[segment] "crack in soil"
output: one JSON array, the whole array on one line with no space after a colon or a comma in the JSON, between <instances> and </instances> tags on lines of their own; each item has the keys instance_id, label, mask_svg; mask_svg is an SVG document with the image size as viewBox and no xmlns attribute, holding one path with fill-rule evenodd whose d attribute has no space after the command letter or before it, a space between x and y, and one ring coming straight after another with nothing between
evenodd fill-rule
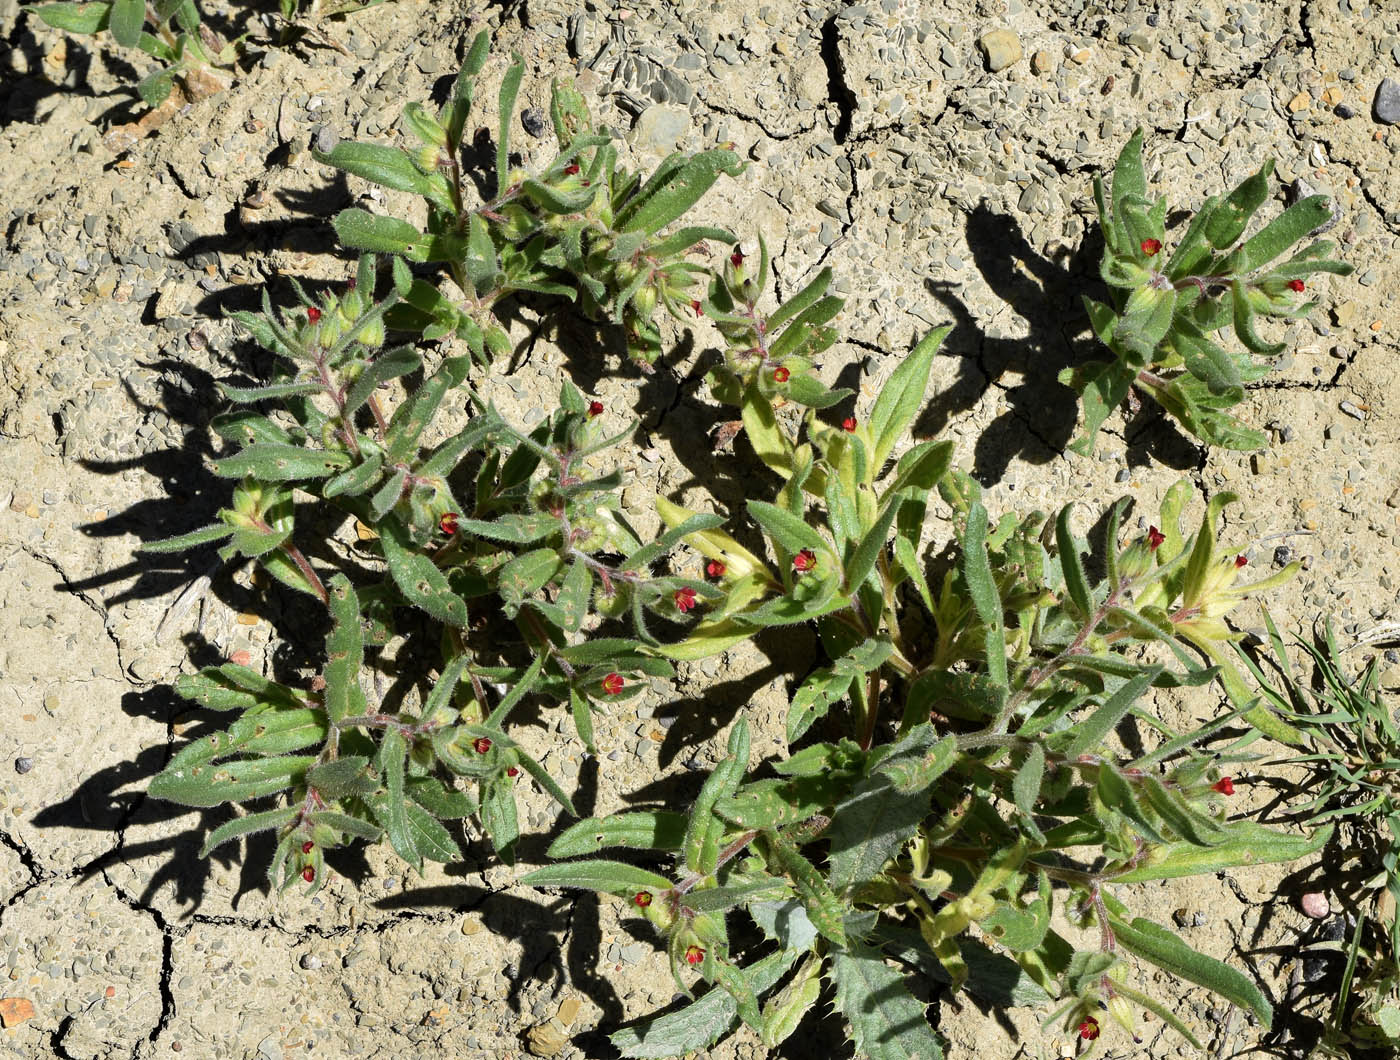
<instances>
[{"instance_id":1,"label":"crack in soil","mask_svg":"<svg viewBox=\"0 0 1400 1060\"><path fill-rule=\"evenodd\" d=\"M51 568L59 577L66 592L80 600L102 619L103 629L114 647L119 671L129 683L140 683L128 673L123 659L121 642L111 627L111 615L103 603L90 597L87 593L74 587L72 581L59 562L42 552L28 545L22 543L18 546L25 554Z\"/></svg>"}]
</instances>

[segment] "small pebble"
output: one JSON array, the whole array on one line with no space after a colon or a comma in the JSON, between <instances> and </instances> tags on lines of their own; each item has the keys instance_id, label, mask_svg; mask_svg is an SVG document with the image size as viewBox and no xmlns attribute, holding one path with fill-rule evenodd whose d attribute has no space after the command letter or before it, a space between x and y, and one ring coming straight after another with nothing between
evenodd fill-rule
<instances>
[{"instance_id":1,"label":"small pebble","mask_svg":"<svg viewBox=\"0 0 1400 1060\"><path fill-rule=\"evenodd\" d=\"M1283 567L1292 561L1294 553L1291 547L1286 545L1280 545L1275 548L1273 556L1273 561L1276 566Z\"/></svg>"},{"instance_id":2,"label":"small pebble","mask_svg":"<svg viewBox=\"0 0 1400 1060\"><path fill-rule=\"evenodd\" d=\"M1377 122L1388 125L1400 123L1400 83L1388 77L1381 81L1377 88L1373 103L1373 116Z\"/></svg>"},{"instance_id":3,"label":"small pebble","mask_svg":"<svg viewBox=\"0 0 1400 1060\"><path fill-rule=\"evenodd\" d=\"M1327 897L1319 892L1309 892L1301 896L1300 905L1303 913L1310 918L1320 920L1330 915L1330 907Z\"/></svg>"},{"instance_id":4,"label":"small pebble","mask_svg":"<svg viewBox=\"0 0 1400 1060\"><path fill-rule=\"evenodd\" d=\"M26 774L32 770L34 763L32 758L28 757L20 757L15 760L14 765L16 772L22 775Z\"/></svg>"},{"instance_id":5,"label":"small pebble","mask_svg":"<svg viewBox=\"0 0 1400 1060\"><path fill-rule=\"evenodd\" d=\"M525 108L520 115L521 125L528 134L537 139L545 135L546 125L544 114L539 108Z\"/></svg>"},{"instance_id":6,"label":"small pebble","mask_svg":"<svg viewBox=\"0 0 1400 1060\"><path fill-rule=\"evenodd\" d=\"M1012 31L1005 29L993 29L978 39L978 45L984 54L988 70L995 73L1007 68L1020 61L1023 55L1022 47L1018 36Z\"/></svg>"},{"instance_id":7,"label":"small pebble","mask_svg":"<svg viewBox=\"0 0 1400 1060\"><path fill-rule=\"evenodd\" d=\"M1349 400L1344 400L1339 403L1339 409L1345 414L1355 419L1364 421L1366 417L1365 412Z\"/></svg>"},{"instance_id":8,"label":"small pebble","mask_svg":"<svg viewBox=\"0 0 1400 1060\"><path fill-rule=\"evenodd\" d=\"M306 953L300 959L299 964L302 969L307 970L316 970L320 968L322 963L320 959L314 954Z\"/></svg>"}]
</instances>

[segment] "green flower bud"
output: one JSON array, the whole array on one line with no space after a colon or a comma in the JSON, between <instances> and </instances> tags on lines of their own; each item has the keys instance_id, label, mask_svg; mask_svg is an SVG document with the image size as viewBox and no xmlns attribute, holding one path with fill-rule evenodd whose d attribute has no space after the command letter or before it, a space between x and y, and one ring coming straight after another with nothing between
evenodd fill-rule
<instances>
[{"instance_id":1,"label":"green flower bud","mask_svg":"<svg viewBox=\"0 0 1400 1060\"><path fill-rule=\"evenodd\" d=\"M640 288L633 297L632 304L637 315L642 319L650 319L655 310L658 294L654 286L647 284Z\"/></svg>"}]
</instances>

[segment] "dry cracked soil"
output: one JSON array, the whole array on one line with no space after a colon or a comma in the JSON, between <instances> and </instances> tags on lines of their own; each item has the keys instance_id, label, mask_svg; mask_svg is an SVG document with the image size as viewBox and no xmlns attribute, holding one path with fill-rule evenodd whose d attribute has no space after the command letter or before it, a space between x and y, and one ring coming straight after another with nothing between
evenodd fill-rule
<instances>
[{"instance_id":1,"label":"dry cracked soil","mask_svg":"<svg viewBox=\"0 0 1400 1060\"><path fill-rule=\"evenodd\" d=\"M1084 525L1115 496L1130 496L1144 517L1183 474L1201 495L1238 492L1227 533L1261 569L1300 557L1305 572L1268 602L1296 635L1328 615L1348 645L1395 617L1400 560L1400 402L1396 388L1400 133L1372 109L1378 86L1400 66L1400 8L1386 0L870 0L866 3L391 0L277 48L268 4L203 3L216 30L250 35L233 83L139 138L106 135L141 115L131 91L142 57L49 29L13 0L0 0L0 826L0 993L22 1001L0 1033L0 1056L191 1058L609 1056L605 1032L672 1000L663 954L611 902L520 887L468 825L461 862L414 877L385 848L356 848L331 861L335 880L314 899L266 892L266 845L228 845L204 862L195 853L219 815L187 811L142 795L191 723L167 686L177 673L240 652L262 669L296 664L298 608L239 571L138 559L138 544L206 523L227 495L205 467L216 380L244 368L227 311L252 305L264 285L285 302L291 276L316 289L347 277L328 219L350 203L412 207L317 165L307 149L318 134L393 142L403 104L439 94L478 28L497 38L478 99L491 100L513 49L527 62L521 106L547 108L550 78L573 76L635 164L652 167L667 151L733 141L751 165L704 200L705 220L769 242L782 295L830 264L848 303L823 371L870 394L929 326L954 323L919 432L953 439L996 513L1083 500ZM1076 407L1055 373L1094 350L1078 294L1095 284L1098 244L1089 185L1138 125L1148 129L1148 177L1183 208L1230 187L1270 155L1277 160L1276 208L1297 180L1334 196L1340 252L1357 273L1321 286L1317 311L1286 329L1289 351L1240 409L1272 442L1258 455L1202 450L1150 412L1111 418L1093 459L1068 454ZM1131 901L1173 919L1185 940L1258 980L1281 1014L1270 1035L1203 991L1143 974L1220 1057L1262 1048L1303 1057L1341 969L1300 949L1342 934L1345 917L1305 918L1299 895L1331 890L1338 847L1316 862L1140 886ZM756 729L755 757L780 752L790 674L810 664L814 646L798 641L701 662L599 725L600 757L580 754L562 717L545 711L527 736L593 813L624 807L642 778L672 778L688 794L741 711ZM644 530L653 491L684 497L714 469L705 432L723 417L689 370L718 337L701 321L656 375L644 378L607 350L537 339L528 319L518 325L522 356L482 384L488 396L528 423L546 415L563 369L610 406L642 416L625 504ZM933 1013L953 1059L1074 1056L1070 1037L1029 1011L991 1012L935 992ZM712 1057L849 1055L842 1026L825 1008L778 1052L741 1031ZM1116 1044L1106 1055L1191 1055L1158 1021L1137 1049ZM1221 703L1207 694L1160 704L1169 723L1211 716ZM1383 686L1400 684L1400 657L1377 643L1347 651L1351 665L1381 653ZM515 127L514 142L528 165L549 159L554 144ZM528 797L527 826L541 836L556 824L547 799ZM1243 777L1239 811L1266 808L1273 794ZM175 601L202 576L210 591L186 611Z\"/></svg>"}]
</instances>

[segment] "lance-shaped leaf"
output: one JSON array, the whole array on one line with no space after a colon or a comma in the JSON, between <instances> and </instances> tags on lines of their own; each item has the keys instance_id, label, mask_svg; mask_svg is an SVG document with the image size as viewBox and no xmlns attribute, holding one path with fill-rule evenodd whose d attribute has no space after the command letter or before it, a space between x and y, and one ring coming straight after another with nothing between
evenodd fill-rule
<instances>
[{"instance_id":1,"label":"lance-shaped leaf","mask_svg":"<svg viewBox=\"0 0 1400 1060\"><path fill-rule=\"evenodd\" d=\"M215 474L225 477L239 478L250 475L265 481L291 481L324 477L350 465L351 459L347 452L314 450L298 446L273 443L259 443L250 446L229 457L211 462L210 467Z\"/></svg>"},{"instance_id":2,"label":"lance-shaped leaf","mask_svg":"<svg viewBox=\"0 0 1400 1060\"><path fill-rule=\"evenodd\" d=\"M466 603L452 591L447 578L428 556L414 550L408 541L406 532L397 519L386 519L380 525L380 541L384 550L385 560L394 583L407 600L440 621L459 627L465 627L468 619Z\"/></svg>"},{"instance_id":3,"label":"lance-shaped leaf","mask_svg":"<svg viewBox=\"0 0 1400 1060\"><path fill-rule=\"evenodd\" d=\"M498 198L504 195L508 187L510 129L516 100L524 70L524 64L519 55L512 52L512 62L503 79L498 99L498 140L496 164L497 182L496 194Z\"/></svg>"},{"instance_id":4,"label":"lance-shaped leaf","mask_svg":"<svg viewBox=\"0 0 1400 1060\"><path fill-rule=\"evenodd\" d=\"M653 176L617 214L615 224L618 231L653 234L682 215L703 196L722 172L737 177L745 167L734 152L723 149L712 149L688 156L678 153L667 159Z\"/></svg>"},{"instance_id":5,"label":"lance-shaped leaf","mask_svg":"<svg viewBox=\"0 0 1400 1060\"><path fill-rule=\"evenodd\" d=\"M579 888L630 897L640 891L648 891L658 895L672 889L671 881L651 871L624 863L603 859L591 859L584 861L563 863L544 867L529 873L520 879L520 884L535 887Z\"/></svg>"},{"instance_id":6,"label":"lance-shaped leaf","mask_svg":"<svg viewBox=\"0 0 1400 1060\"><path fill-rule=\"evenodd\" d=\"M417 442L423 431L436 412L447 392L461 383L470 369L470 357L453 357L444 360L436 372L428 378L413 396L396 410L385 439L386 459L392 463L405 461L414 456Z\"/></svg>"},{"instance_id":7,"label":"lance-shaped leaf","mask_svg":"<svg viewBox=\"0 0 1400 1060\"><path fill-rule=\"evenodd\" d=\"M382 795L368 801L376 818L384 828L392 846L402 859L421 874L422 868L422 856L416 844L414 832L410 827L404 790L406 745L402 732L396 726L384 729L376 759L376 765L384 779L385 789Z\"/></svg>"},{"instance_id":8,"label":"lance-shaped leaf","mask_svg":"<svg viewBox=\"0 0 1400 1060\"><path fill-rule=\"evenodd\" d=\"M1253 352L1264 355L1271 356L1282 352L1285 346L1283 342L1272 344L1268 343L1259 336L1255 326L1257 315L1250 301L1249 293L1238 277L1232 281L1232 296L1233 324L1236 335L1244 346Z\"/></svg>"},{"instance_id":9,"label":"lance-shaped leaf","mask_svg":"<svg viewBox=\"0 0 1400 1060\"><path fill-rule=\"evenodd\" d=\"M151 796L188 806L205 807L214 806L226 801L242 802L281 791L300 783L307 769L316 759L310 755L286 756L241 760L217 764L208 763L167 769L153 778L147 790Z\"/></svg>"},{"instance_id":10,"label":"lance-shaped leaf","mask_svg":"<svg viewBox=\"0 0 1400 1060\"><path fill-rule=\"evenodd\" d=\"M986 546L987 512L980 502L973 502L969 511L963 545L963 575L978 616L985 628L985 646L988 675L997 685L1006 686L1008 682L1003 604L992 573Z\"/></svg>"},{"instance_id":11,"label":"lance-shaped leaf","mask_svg":"<svg viewBox=\"0 0 1400 1060\"><path fill-rule=\"evenodd\" d=\"M113 6L111 2L92 2L86 3L58 2L35 7L34 11L48 26L74 33L92 34L108 28Z\"/></svg>"},{"instance_id":12,"label":"lance-shaped leaf","mask_svg":"<svg viewBox=\"0 0 1400 1060\"><path fill-rule=\"evenodd\" d=\"M1071 736L1062 749L1067 757L1073 758L1088 751L1100 744L1162 672L1163 667L1156 665L1144 670L1126 681L1091 715L1076 725Z\"/></svg>"},{"instance_id":13,"label":"lance-shaped leaf","mask_svg":"<svg viewBox=\"0 0 1400 1060\"><path fill-rule=\"evenodd\" d=\"M1210 874L1229 868L1247 865L1286 862L1307 857L1323 847L1332 835L1332 825L1305 836L1282 833L1248 821L1236 821L1228 825L1229 839L1205 848L1187 840L1153 847L1140 865L1113 877L1114 881L1127 883Z\"/></svg>"},{"instance_id":14,"label":"lance-shaped leaf","mask_svg":"<svg viewBox=\"0 0 1400 1060\"><path fill-rule=\"evenodd\" d=\"M795 844L780 832L768 831L763 833L770 855L773 867L791 879L797 895L802 902L812 923L822 935L838 946L845 946L847 941L843 920L844 904L813 864L804 856Z\"/></svg>"},{"instance_id":15,"label":"lance-shaped leaf","mask_svg":"<svg viewBox=\"0 0 1400 1060\"><path fill-rule=\"evenodd\" d=\"M1118 943L1122 948L1172 974L1203 987L1252 1012L1267 1029L1271 1025L1272 1007L1255 983L1241 973L1217 960L1197 952L1183 942L1178 934L1144 918L1136 918L1129 924L1111 917L1110 924Z\"/></svg>"},{"instance_id":16,"label":"lance-shaped leaf","mask_svg":"<svg viewBox=\"0 0 1400 1060\"><path fill-rule=\"evenodd\" d=\"M426 236L412 225L397 218L372 214L360 208L347 208L336 215L333 226L342 245L351 248L381 253L405 254L412 257L415 247L426 240Z\"/></svg>"},{"instance_id":17,"label":"lance-shaped leaf","mask_svg":"<svg viewBox=\"0 0 1400 1060\"><path fill-rule=\"evenodd\" d=\"M942 1050L924 1014L924 1005L911 996L905 984L903 974L888 966L880 950L858 942L846 950L833 953L832 975L836 988L836 1005L851 1025L855 1045L860 1054L872 1060L942 1060Z\"/></svg>"},{"instance_id":18,"label":"lance-shaped leaf","mask_svg":"<svg viewBox=\"0 0 1400 1060\"><path fill-rule=\"evenodd\" d=\"M384 832L380 827L362 818L335 811L322 810L311 812L309 819L313 825L320 825L334 829L341 834L364 839L371 842L377 842ZM294 808L299 812L300 808Z\"/></svg>"},{"instance_id":19,"label":"lance-shaped leaf","mask_svg":"<svg viewBox=\"0 0 1400 1060\"><path fill-rule=\"evenodd\" d=\"M608 847L615 847L679 851L684 841L688 821L685 814L673 811L638 811L583 819L568 828L554 840L548 849L550 858L564 858L593 853Z\"/></svg>"},{"instance_id":20,"label":"lance-shaped leaf","mask_svg":"<svg viewBox=\"0 0 1400 1060\"><path fill-rule=\"evenodd\" d=\"M297 708L307 705L292 690L249 668L231 662L218 667L207 668L195 674L180 675L175 681L175 691L183 697L210 709L223 710L258 708L263 709L276 705Z\"/></svg>"},{"instance_id":21,"label":"lance-shaped leaf","mask_svg":"<svg viewBox=\"0 0 1400 1060\"><path fill-rule=\"evenodd\" d=\"M329 720L334 724L347 716L363 714L366 705L365 696L358 682L363 663L363 641L361 628L359 598L344 574L337 574L329 584L329 604L334 625L326 641L327 662L323 672L325 682L324 703Z\"/></svg>"},{"instance_id":22,"label":"lance-shaped leaf","mask_svg":"<svg viewBox=\"0 0 1400 1060\"><path fill-rule=\"evenodd\" d=\"M145 20L146 10L145 0L114 0L111 9L109 29L114 39L123 47L136 47L140 41Z\"/></svg>"},{"instance_id":23,"label":"lance-shaped leaf","mask_svg":"<svg viewBox=\"0 0 1400 1060\"><path fill-rule=\"evenodd\" d=\"M199 545L224 539L234 532L235 526L226 524L214 524L176 537L145 543L140 547L140 551L152 553L168 553L182 551Z\"/></svg>"},{"instance_id":24,"label":"lance-shaped leaf","mask_svg":"<svg viewBox=\"0 0 1400 1060\"><path fill-rule=\"evenodd\" d=\"M1315 195L1305 198L1289 207L1241 245L1231 256L1231 270L1243 275L1259 268L1281 255L1299 241L1326 223L1331 217L1330 199L1324 195Z\"/></svg>"},{"instance_id":25,"label":"lance-shaped leaf","mask_svg":"<svg viewBox=\"0 0 1400 1060\"><path fill-rule=\"evenodd\" d=\"M717 986L698 1000L672 1013L642 1021L612 1034L610 1040L626 1058L667 1058L686 1055L707 1049L733 1028L738 1020L738 1004L730 993ZM760 994L771 988L801 955L799 951L779 951L742 970L755 994Z\"/></svg>"},{"instance_id":26,"label":"lance-shaped leaf","mask_svg":"<svg viewBox=\"0 0 1400 1060\"><path fill-rule=\"evenodd\" d=\"M833 889L842 891L876 877L912 835L930 807L927 787L903 792L886 773L875 773L862 780L850 797L836 806L828 833L830 841L830 867L828 878Z\"/></svg>"},{"instance_id":27,"label":"lance-shaped leaf","mask_svg":"<svg viewBox=\"0 0 1400 1060\"><path fill-rule=\"evenodd\" d=\"M1231 247L1243 232L1250 218L1268 196L1268 178L1273 173L1274 163L1272 159L1265 162L1257 172L1249 177L1233 190L1212 214L1205 230L1206 239L1219 251Z\"/></svg>"},{"instance_id":28,"label":"lance-shaped leaf","mask_svg":"<svg viewBox=\"0 0 1400 1060\"><path fill-rule=\"evenodd\" d=\"M379 788L379 775L371 770L369 758L364 755L349 755L318 764L307 772L307 785L333 801L368 794Z\"/></svg>"},{"instance_id":29,"label":"lance-shaped leaf","mask_svg":"<svg viewBox=\"0 0 1400 1060\"><path fill-rule=\"evenodd\" d=\"M323 153L313 147L311 152L316 161L345 171L393 190L411 192L427 198L446 209L452 209L451 199L445 193L445 185L435 181L418 169L407 153L399 149L376 144L341 141L329 152Z\"/></svg>"},{"instance_id":30,"label":"lance-shaped leaf","mask_svg":"<svg viewBox=\"0 0 1400 1060\"><path fill-rule=\"evenodd\" d=\"M747 769L750 745L747 723L742 717L731 730L728 741L728 757L720 763L706 780L693 807L683 847L685 865L690 871L704 875L712 874L716 869L720 845L726 823L713 812L718 799L733 796Z\"/></svg>"},{"instance_id":31,"label":"lance-shaped leaf","mask_svg":"<svg viewBox=\"0 0 1400 1060\"><path fill-rule=\"evenodd\" d=\"M872 445L872 465L877 471L892 452L895 444L914 421L923 403L933 359L951 326L944 326L933 330L921 340L896 368L883 388L871 411L868 424Z\"/></svg>"},{"instance_id":32,"label":"lance-shaped leaf","mask_svg":"<svg viewBox=\"0 0 1400 1060\"><path fill-rule=\"evenodd\" d=\"M217 847L230 840L253 833L278 828L296 819L300 812L300 807L293 806L237 817L214 829L208 836L198 855L204 859Z\"/></svg>"}]
</instances>

